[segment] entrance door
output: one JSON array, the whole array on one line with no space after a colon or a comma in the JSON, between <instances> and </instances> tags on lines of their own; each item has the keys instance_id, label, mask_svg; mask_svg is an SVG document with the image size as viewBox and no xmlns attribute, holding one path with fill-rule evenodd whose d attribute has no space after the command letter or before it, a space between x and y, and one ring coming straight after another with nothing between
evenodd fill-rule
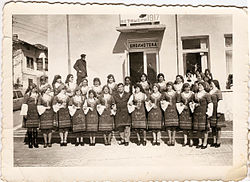
<instances>
[{"instance_id":1,"label":"entrance door","mask_svg":"<svg viewBox=\"0 0 250 182\"><path fill-rule=\"evenodd\" d=\"M130 72L130 76L131 78L132 84L134 84L140 81L140 77L141 75L144 71L143 53L144 52L130 52L129 55L129 63L130 69L129 67Z\"/></svg>"},{"instance_id":2,"label":"entrance door","mask_svg":"<svg viewBox=\"0 0 250 182\"><path fill-rule=\"evenodd\" d=\"M148 79L150 83L154 83L156 82L157 72L157 60L156 58L157 54L155 53L146 53L147 69L147 71Z\"/></svg>"}]
</instances>

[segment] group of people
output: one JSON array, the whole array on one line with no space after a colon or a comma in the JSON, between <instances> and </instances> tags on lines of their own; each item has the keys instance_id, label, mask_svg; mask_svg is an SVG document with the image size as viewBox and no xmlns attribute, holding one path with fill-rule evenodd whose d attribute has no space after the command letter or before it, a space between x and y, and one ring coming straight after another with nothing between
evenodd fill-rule
<instances>
[{"instance_id":1,"label":"group of people","mask_svg":"<svg viewBox=\"0 0 250 182\"><path fill-rule=\"evenodd\" d=\"M147 142L146 137L147 133L152 133L152 145L160 145L161 141L161 131L167 131L168 136L167 145L174 146L176 142L176 131L179 130L183 131L183 146L189 145L191 147L194 145L193 138L196 134L198 138L198 144L196 148L206 149L208 144L208 133L212 129L213 143L209 146L218 148L221 144L221 128L225 126L225 119L221 103L222 95L218 81L213 79L212 75L208 69L205 73L197 72L193 74L189 71L184 77L178 74L174 82L166 82L164 74L160 73L157 77L157 83L149 83L147 76L144 72L140 78L140 82L132 84L130 77L125 77L124 83L116 83L114 75L111 74L107 76L107 82L103 87L99 78L94 78L92 87L88 84L88 79L83 77L81 81L75 83L72 73L67 76L65 83L62 82L60 75L55 75L52 85L48 84L44 76L40 77L40 85L30 84L25 94L24 102L22 106L21 113L24 117L24 122L28 135L28 144L29 148L38 147L37 138L39 128L43 134L45 147L52 147L52 131L56 129L59 131L61 146L67 146L68 131L74 132L76 137L75 146L84 145L83 135L89 133L89 145L93 147L96 143L96 132L103 132L104 145L111 145L112 131L119 131L120 139L119 144L128 146L130 141L130 135L131 131L135 131L137 138L137 145L141 145L145 146Z\"/></svg>"}]
</instances>

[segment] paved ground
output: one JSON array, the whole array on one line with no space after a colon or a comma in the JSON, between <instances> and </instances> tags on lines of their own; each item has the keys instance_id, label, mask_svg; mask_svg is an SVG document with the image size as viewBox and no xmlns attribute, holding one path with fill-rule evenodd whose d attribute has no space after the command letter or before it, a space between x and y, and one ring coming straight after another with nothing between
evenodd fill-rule
<instances>
[{"instance_id":1,"label":"paved ground","mask_svg":"<svg viewBox=\"0 0 250 182\"><path fill-rule=\"evenodd\" d=\"M133 143L128 146L128 147L116 145L110 146L105 146L102 144L98 144L93 147L87 145L75 147L72 143L65 147L60 147L58 143L53 144L52 148L44 148L41 144L39 148L29 149L20 139L16 138L14 140L14 166L70 166L108 166L121 165L125 166L130 165L177 165L184 165L192 163L196 165L232 165L232 142L225 140L223 145L219 148L208 148L204 150L187 147L183 147L179 144L173 147L170 147L166 145L157 146L153 146L148 142L147 146L137 146Z\"/></svg>"}]
</instances>

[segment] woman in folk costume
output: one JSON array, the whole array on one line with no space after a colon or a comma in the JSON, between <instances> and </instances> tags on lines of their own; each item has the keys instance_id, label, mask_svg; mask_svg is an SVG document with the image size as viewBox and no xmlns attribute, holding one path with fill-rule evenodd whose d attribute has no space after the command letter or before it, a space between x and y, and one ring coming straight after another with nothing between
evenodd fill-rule
<instances>
[{"instance_id":1,"label":"woman in folk costume","mask_svg":"<svg viewBox=\"0 0 250 182\"><path fill-rule=\"evenodd\" d=\"M191 86L194 84L195 80L194 76L190 70L187 70L187 72L185 76L184 77L184 83L189 83L190 87Z\"/></svg>"},{"instance_id":2,"label":"woman in folk costume","mask_svg":"<svg viewBox=\"0 0 250 182\"><path fill-rule=\"evenodd\" d=\"M141 84L137 84L134 86L135 90L134 94L131 95L128 102L128 110L132 117L132 128L135 130L137 137L138 140L137 145L139 145L141 144L145 146L146 144L146 131L147 127L146 122L146 117L145 102L147 98L146 94L145 94ZM143 137L142 139L141 135L142 133Z\"/></svg>"},{"instance_id":3,"label":"woman in folk costume","mask_svg":"<svg viewBox=\"0 0 250 182\"><path fill-rule=\"evenodd\" d=\"M71 127L71 121L68 106L70 98L69 97L66 93L66 86L62 84L62 85L59 86L58 91L59 91L58 95L55 96L53 102L53 109L56 114L56 121L58 124L59 133L61 141L60 140L60 145L63 146L67 146L67 142L68 132Z\"/></svg>"},{"instance_id":4,"label":"woman in folk costume","mask_svg":"<svg viewBox=\"0 0 250 182\"><path fill-rule=\"evenodd\" d=\"M24 118L25 127L27 128L28 140L28 144L29 148L33 148L33 144L35 148L38 148L37 137L38 133L37 131L40 122L38 113L37 109L37 105L39 97L39 95L38 90L36 85L32 83L32 85L31 83L26 91L26 93L24 96L24 100L21 109L20 116L21 114Z\"/></svg>"},{"instance_id":5,"label":"woman in folk costume","mask_svg":"<svg viewBox=\"0 0 250 182\"><path fill-rule=\"evenodd\" d=\"M184 79L182 75L178 75L177 74L176 79L173 86L174 89L178 94L181 93L182 88L184 81Z\"/></svg>"},{"instance_id":6,"label":"woman in folk costume","mask_svg":"<svg viewBox=\"0 0 250 182\"><path fill-rule=\"evenodd\" d=\"M41 95L38 100L37 109L40 116L40 127L42 134L43 132L44 144L44 148L53 146L52 145L51 141L52 137L52 131L54 124L54 112L52 108L53 96L52 87L49 85L45 86L39 91L41 91Z\"/></svg>"},{"instance_id":7,"label":"woman in folk costume","mask_svg":"<svg viewBox=\"0 0 250 182\"><path fill-rule=\"evenodd\" d=\"M90 87L88 85L88 81L85 77L80 84L79 86L81 90L83 96L86 97L87 97L88 92L90 89Z\"/></svg>"},{"instance_id":8,"label":"woman in folk costume","mask_svg":"<svg viewBox=\"0 0 250 182\"><path fill-rule=\"evenodd\" d=\"M210 81L210 89L211 87L210 93L213 105L213 113L211 118L210 119L210 123L212 130L213 140L213 144L211 144L211 147L216 147L216 148L220 147L221 143L221 128L224 127L225 127L225 118L223 110L222 99L222 93L220 90L220 86L218 81L216 80L212 80L214 81Z\"/></svg>"},{"instance_id":9,"label":"woman in folk costume","mask_svg":"<svg viewBox=\"0 0 250 182\"><path fill-rule=\"evenodd\" d=\"M143 72L140 78L140 83L142 87L145 94L148 95L150 92L150 86L151 86L149 82L148 83L148 78L146 74L144 73Z\"/></svg>"},{"instance_id":10,"label":"woman in folk costume","mask_svg":"<svg viewBox=\"0 0 250 182\"><path fill-rule=\"evenodd\" d=\"M95 93L97 98L98 97L102 94L102 88L100 79L96 77L96 78L93 79L93 84L92 89Z\"/></svg>"},{"instance_id":11,"label":"woman in folk costume","mask_svg":"<svg viewBox=\"0 0 250 182\"><path fill-rule=\"evenodd\" d=\"M159 92L160 90L161 93L166 91L166 83L165 78L163 73L159 73L157 76L158 81L158 85L160 86Z\"/></svg>"},{"instance_id":12,"label":"woman in folk costume","mask_svg":"<svg viewBox=\"0 0 250 182\"><path fill-rule=\"evenodd\" d=\"M194 101L195 105L194 103L193 121L193 130L198 132L197 133L199 141L197 148L205 149L207 146L208 133L210 126L209 119L212 115L213 111L213 104L211 99L211 95L205 91L205 82L199 82L198 87L200 88L199 89L198 93L195 93ZM204 140L202 143L202 139L204 136Z\"/></svg>"},{"instance_id":13,"label":"woman in folk costume","mask_svg":"<svg viewBox=\"0 0 250 182\"><path fill-rule=\"evenodd\" d=\"M66 94L70 97L72 97L74 95L74 91L77 85L78 84L74 83L74 78L72 74L68 74L65 81L66 90Z\"/></svg>"},{"instance_id":14,"label":"woman in folk costume","mask_svg":"<svg viewBox=\"0 0 250 182\"><path fill-rule=\"evenodd\" d=\"M183 146L186 146L188 142L188 136L190 140L189 145L191 147L193 146L192 129L193 124L192 119L193 106L194 94L190 89L191 88L189 83L184 83L183 85L182 92L178 95L177 104L177 109L179 113L179 115L180 129L183 130L184 138Z\"/></svg>"},{"instance_id":15,"label":"woman in folk costume","mask_svg":"<svg viewBox=\"0 0 250 182\"><path fill-rule=\"evenodd\" d=\"M99 98L99 102L97 106L97 110L99 114L99 131L104 132L104 144L107 145L111 145L111 141L112 131L114 127L114 117L116 108L114 99L112 95L110 94L110 90L108 86L106 84L103 88L103 93Z\"/></svg>"},{"instance_id":16,"label":"woman in folk costume","mask_svg":"<svg viewBox=\"0 0 250 182\"><path fill-rule=\"evenodd\" d=\"M107 76L107 86L108 86L110 90L110 94L113 94L113 92L116 92L117 88L117 83L116 85L114 75L110 74Z\"/></svg>"},{"instance_id":17,"label":"woman in folk costume","mask_svg":"<svg viewBox=\"0 0 250 182\"><path fill-rule=\"evenodd\" d=\"M176 106L177 100L177 95L178 95L176 91L174 91L173 86L173 82L168 82L167 85L167 90L168 91L164 92L162 99L163 100L161 104L162 104L162 109L164 110L164 114L165 126L168 133L169 141L166 143L170 146L174 146L175 144L175 140L176 130L179 125L179 120Z\"/></svg>"},{"instance_id":18,"label":"woman in folk costume","mask_svg":"<svg viewBox=\"0 0 250 182\"><path fill-rule=\"evenodd\" d=\"M127 93L132 94L133 92L132 83L131 82L131 78L128 76L126 76L124 80L124 91Z\"/></svg>"},{"instance_id":19,"label":"woman in folk costume","mask_svg":"<svg viewBox=\"0 0 250 182\"><path fill-rule=\"evenodd\" d=\"M76 136L76 141L75 146L79 146L79 143L82 147L84 145L83 136L83 135L86 130L86 120L85 115L83 110L84 108L85 98L86 100L85 96L82 96L81 88L77 86L75 89L74 94L74 96L70 98L69 107L68 106L70 114L72 117L72 125L73 123L72 129Z\"/></svg>"},{"instance_id":20,"label":"woman in folk costume","mask_svg":"<svg viewBox=\"0 0 250 182\"><path fill-rule=\"evenodd\" d=\"M88 98L85 101L84 112L86 115L86 132L90 133L89 134L90 140L90 146L94 146L95 144L95 135L98 130L98 121L99 121L97 109L98 99L96 98L96 94L94 90L89 90L88 94Z\"/></svg>"},{"instance_id":21,"label":"woman in folk costume","mask_svg":"<svg viewBox=\"0 0 250 182\"><path fill-rule=\"evenodd\" d=\"M130 141L130 134L131 120L131 116L128 112L127 104L130 97L130 93L126 92L125 92L123 83L119 83L117 86L117 92L113 94L114 100L115 100L116 108L115 123L115 127L119 132L121 139L120 145L123 145L128 146Z\"/></svg>"},{"instance_id":22,"label":"woman in folk costume","mask_svg":"<svg viewBox=\"0 0 250 182\"><path fill-rule=\"evenodd\" d=\"M153 85L152 91L153 91L148 98L146 102L146 108L149 113L148 114L148 129L151 130L152 130L153 140L152 144L155 145L160 145L161 134L162 124L162 119L163 119L162 115L162 111L160 103L162 99L162 95L159 91L160 87L157 83Z\"/></svg>"},{"instance_id":23,"label":"woman in folk costume","mask_svg":"<svg viewBox=\"0 0 250 182\"><path fill-rule=\"evenodd\" d=\"M59 75L55 75L53 80L52 85L53 90L55 97L59 92L59 90L58 89L60 85L64 85L63 84L61 80L61 76Z\"/></svg>"}]
</instances>

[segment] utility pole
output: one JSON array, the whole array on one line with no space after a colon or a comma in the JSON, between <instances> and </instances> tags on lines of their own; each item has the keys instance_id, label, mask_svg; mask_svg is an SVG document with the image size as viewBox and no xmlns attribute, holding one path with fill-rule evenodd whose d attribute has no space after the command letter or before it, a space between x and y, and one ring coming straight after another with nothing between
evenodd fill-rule
<instances>
[{"instance_id":1,"label":"utility pole","mask_svg":"<svg viewBox=\"0 0 250 182\"><path fill-rule=\"evenodd\" d=\"M66 19L67 33L67 43L68 57L68 74L71 74L71 67L70 52L70 36L69 21L69 15L66 15Z\"/></svg>"}]
</instances>

